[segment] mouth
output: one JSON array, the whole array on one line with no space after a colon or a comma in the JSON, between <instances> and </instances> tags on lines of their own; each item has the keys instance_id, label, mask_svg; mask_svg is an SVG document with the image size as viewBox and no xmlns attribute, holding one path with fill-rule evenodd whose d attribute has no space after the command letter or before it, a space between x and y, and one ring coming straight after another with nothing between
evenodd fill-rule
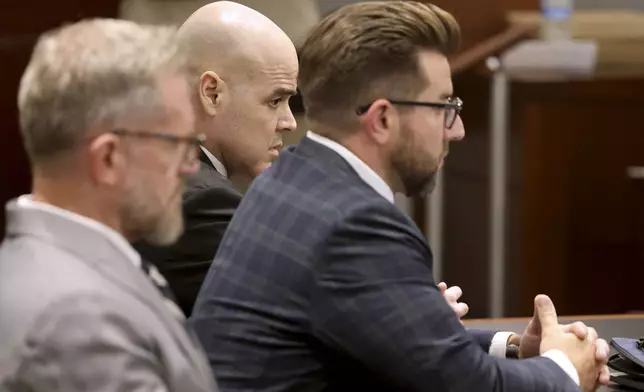
<instances>
[{"instance_id":1,"label":"mouth","mask_svg":"<svg viewBox=\"0 0 644 392\"><path fill-rule=\"evenodd\" d=\"M444 153L439 159L438 167L441 168L444 164L446 158L448 154L446 153Z\"/></svg>"},{"instance_id":2,"label":"mouth","mask_svg":"<svg viewBox=\"0 0 644 392\"><path fill-rule=\"evenodd\" d=\"M280 152L280 151L283 147L283 145L282 143L278 143L269 149L269 153L274 156L279 156Z\"/></svg>"}]
</instances>

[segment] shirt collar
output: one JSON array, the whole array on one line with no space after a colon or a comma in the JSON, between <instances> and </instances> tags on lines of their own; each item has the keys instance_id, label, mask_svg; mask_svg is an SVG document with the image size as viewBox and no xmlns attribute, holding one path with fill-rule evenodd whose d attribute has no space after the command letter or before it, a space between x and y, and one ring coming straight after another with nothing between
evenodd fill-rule
<instances>
[{"instance_id":1,"label":"shirt collar","mask_svg":"<svg viewBox=\"0 0 644 392\"><path fill-rule=\"evenodd\" d=\"M32 195L21 195L17 201L17 205L21 208L36 210L56 215L84 226L100 233L113 243L115 247L123 252L130 261L139 269L141 265L141 258L139 254L122 235L113 229L97 221L65 209L60 208L53 205L33 200Z\"/></svg>"},{"instance_id":2,"label":"shirt collar","mask_svg":"<svg viewBox=\"0 0 644 392\"><path fill-rule=\"evenodd\" d=\"M200 146L202 150L206 155L213 165L217 171L225 177L227 178L227 171L224 165L209 151L204 147Z\"/></svg>"},{"instance_id":3,"label":"shirt collar","mask_svg":"<svg viewBox=\"0 0 644 392\"><path fill-rule=\"evenodd\" d=\"M382 178L371 168L353 153L345 147L338 143L330 139L310 131L308 131L306 135L308 138L331 149L341 156L356 172L360 178L379 194L391 203L394 203L394 195L392 190Z\"/></svg>"}]
</instances>

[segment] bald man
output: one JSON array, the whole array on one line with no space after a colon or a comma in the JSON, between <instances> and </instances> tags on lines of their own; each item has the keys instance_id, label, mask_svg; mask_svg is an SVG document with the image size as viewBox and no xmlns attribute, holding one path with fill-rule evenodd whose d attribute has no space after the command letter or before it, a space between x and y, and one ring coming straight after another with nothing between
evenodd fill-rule
<instances>
[{"instance_id":1,"label":"bald man","mask_svg":"<svg viewBox=\"0 0 644 392\"><path fill-rule=\"evenodd\" d=\"M200 154L200 170L189 178L183 201L185 221L185 234L171 247L153 247L148 244L138 244L137 248L145 258L156 264L167 279L181 309L189 317L199 290L230 220L242 197L242 191L278 157L283 144L282 134L296 129L296 123L288 104L289 98L296 93L298 66L296 50L291 40L275 23L255 10L233 2L219 1L207 5L194 12L179 29L179 38L191 60L192 82L197 131L206 135Z\"/></svg>"}]
</instances>

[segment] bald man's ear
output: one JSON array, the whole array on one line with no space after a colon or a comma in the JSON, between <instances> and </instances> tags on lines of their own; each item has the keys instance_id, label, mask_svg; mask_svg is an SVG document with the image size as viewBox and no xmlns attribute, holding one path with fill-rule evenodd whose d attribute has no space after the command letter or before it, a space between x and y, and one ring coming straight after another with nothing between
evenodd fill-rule
<instances>
[{"instance_id":1,"label":"bald man's ear","mask_svg":"<svg viewBox=\"0 0 644 392\"><path fill-rule=\"evenodd\" d=\"M222 96L226 89L226 84L215 72L207 71L202 74L200 78L199 89L199 99L206 114L213 116L217 114L217 109L221 106Z\"/></svg>"}]
</instances>

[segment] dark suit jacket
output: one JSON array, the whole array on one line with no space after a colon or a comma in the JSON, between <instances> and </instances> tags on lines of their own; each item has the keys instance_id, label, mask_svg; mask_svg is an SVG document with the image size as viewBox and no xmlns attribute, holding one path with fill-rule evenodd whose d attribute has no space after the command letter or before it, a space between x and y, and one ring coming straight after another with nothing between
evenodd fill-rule
<instances>
[{"instance_id":1,"label":"dark suit jacket","mask_svg":"<svg viewBox=\"0 0 644 392\"><path fill-rule=\"evenodd\" d=\"M203 151L200 151L200 170L188 178L183 198L183 207L185 232L172 247L155 247L142 243L134 245L144 258L154 263L165 277L177 299L179 305L186 315L190 315L198 293L226 229L242 197L234 188L231 182L218 172Z\"/></svg>"},{"instance_id":2,"label":"dark suit jacket","mask_svg":"<svg viewBox=\"0 0 644 392\"><path fill-rule=\"evenodd\" d=\"M335 152L305 137L298 146L289 148L269 170L255 180L236 212L200 292L190 322L204 346L221 389L225 391L502 391L522 392L577 391L577 386L555 362L543 357L519 361L492 357L485 351L489 347L491 334L472 334L465 329L444 299L432 278L432 255L423 235L411 220L359 178L356 172Z\"/></svg>"}]
</instances>

